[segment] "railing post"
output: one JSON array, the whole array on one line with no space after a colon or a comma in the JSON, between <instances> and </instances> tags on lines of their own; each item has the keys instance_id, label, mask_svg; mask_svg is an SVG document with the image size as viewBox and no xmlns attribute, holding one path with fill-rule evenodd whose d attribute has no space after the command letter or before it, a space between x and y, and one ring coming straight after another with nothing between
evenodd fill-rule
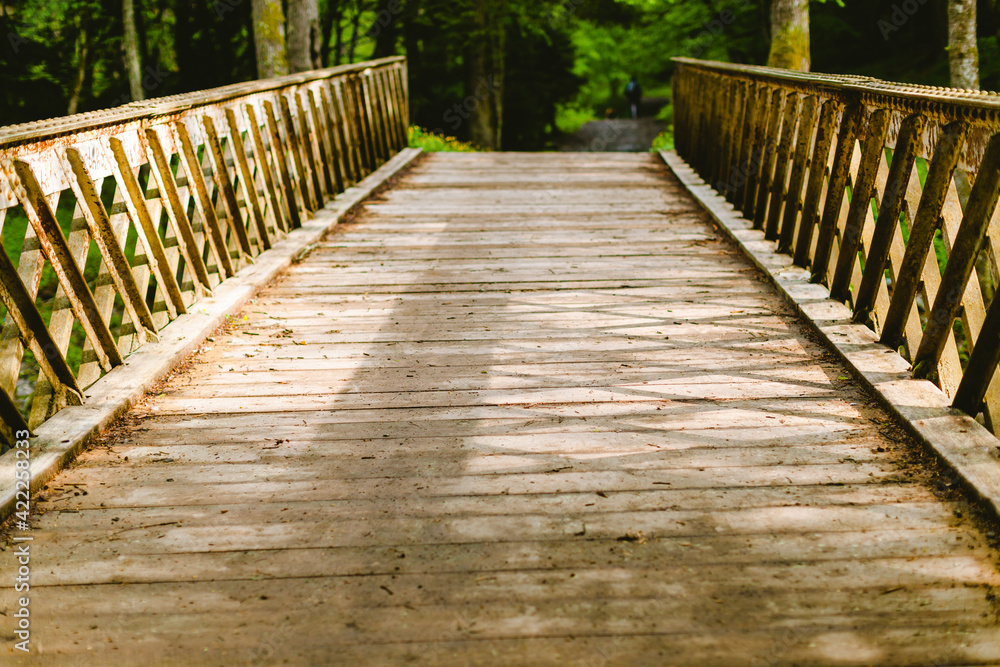
<instances>
[{"instance_id":1,"label":"railing post","mask_svg":"<svg viewBox=\"0 0 1000 667\"><path fill-rule=\"evenodd\" d=\"M855 322L865 322L872 310L880 287L884 284L884 275L892 240L898 229L905 196L914 164L918 145L921 141L926 121L925 116L913 115L904 120L897 140L870 247L867 250L864 271L861 283L855 294L854 317Z\"/></svg>"},{"instance_id":2,"label":"railing post","mask_svg":"<svg viewBox=\"0 0 1000 667\"><path fill-rule=\"evenodd\" d=\"M900 265L881 335L880 342L892 348L897 348L902 341L904 328L921 282L922 268L928 260L941 214L955 170L959 162L968 130L967 123L957 120L943 128L934 154L931 160L918 207L910 226L910 232L904 256Z\"/></svg>"},{"instance_id":3,"label":"railing post","mask_svg":"<svg viewBox=\"0 0 1000 667\"><path fill-rule=\"evenodd\" d=\"M853 271L857 262L862 233L867 218L871 213L872 200L875 194L875 184L880 162L884 155L886 136L888 131L890 116L888 111L880 109L873 112L869 120L865 139L863 145L858 174L852 189L850 207L842 234L840 250L836 267L830 290L832 298L839 301L847 301Z\"/></svg>"},{"instance_id":4,"label":"railing post","mask_svg":"<svg viewBox=\"0 0 1000 667\"><path fill-rule=\"evenodd\" d=\"M735 207L746 215L750 209L749 203L750 193L756 193L755 189L760 166L760 156L763 132L762 126L766 123L767 100L768 90L764 85L755 85L753 93L753 97L751 101L753 108L745 128L743 156L740 167L741 177L736 195Z\"/></svg>"},{"instance_id":5,"label":"railing post","mask_svg":"<svg viewBox=\"0 0 1000 667\"><path fill-rule=\"evenodd\" d=\"M785 98L785 94L783 90L776 88L771 91L771 97L766 126L764 132L762 146L761 162L757 179L755 195L751 193L750 208L746 216L753 221L755 229L762 229L764 225L771 183L774 177L776 149L781 128Z\"/></svg>"},{"instance_id":6,"label":"railing post","mask_svg":"<svg viewBox=\"0 0 1000 667\"><path fill-rule=\"evenodd\" d=\"M827 176L828 162L836 131L837 117L840 111L840 105L835 101L829 100L823 103L816 132L815 144L808 159L808 180L793 260L794 265L805 267L809 265L814 230L821 217L819 207L823 186ZM831 175L831 188L833 186Z\"/></svg>"},{"instance_id":7,"label":"railing post","mask_svg":"<svg viewBox=\"0 0 1000 667\"><path fill-rule=\"evenodd\" d=\"M263 216L256 187L247 158L247 154L235 113L233 109L227 108L225 112L230 135L231 147L235 163L239 171L239 176L245 200L253 220L259 242L264 250L269 249L271 245L270 237ZM211 123L210 119L206 115L205 119L206 123ZM235 205L235 195L233 201Z\"/></svg>"},{"instance_id":8,"label":"railing post","mask_svg":"<svg viewBox=\"0 0 1000 667\"><path fill-rule=\"evenodd\" d=\"M816 133L816 125L818 110L818 98L810 94L802 103L798 120L798 132L795 141L795 153L792 159L792 167L785 199L784 214L780 224L778 248L780 252L791 253L796 230L796 221L801 220L800 226L805 224L804 205L800 204L811 152L815 150L813 140ZM775 220L775 227L779 223ZM825 168L825 162L821 165Z\"/></svg>"},{"instance_id":9,"label":"railing post","mask_svg":"<svg viewBox=\"0 0 1000 667\"><path fill-rule=\"evenodd\" d=\"M785 99L784 115L782 119L780 139L774 161L774 171L770 181L770 192L765 222L763 206L758 212L758 217L764 222L765 238L769 240L777 240L779 235L779 225L782 209L786 204L786 185L790 156L797 127L800 108L799 95L790 92ZM793 210L796 206L797 202L788 202Z\"/></svg>"},{"instance_id":10,"label":"railing post","mask_svg":"<svg viewBox=\"0 0 1000 667\"><path fill-rule=\"evenodd\" d=\"M300 195L301 187L297 187L290 174L286 152L287 148L281 141L273 105L270 100L264 100L264 107L265 118L268 130L268 137L271 150L277 164L279 177L281 182L288 211L292 229L299 228L302 224L299 203L305 197Z\"/></svg>"},{"instance_id":11,"label":"railing post","mask_svg":"<svg viewBox=\"0 0 1000 667\"><path fill-rule=\"evenodd\" d=\"M860 104L852 104L845 109L842 117L834 160L828 182L827 195L819 228L816 247L812 260L811 275L812 282L819 283L826 281L829 260L840 214L847 188L851 160L855 149L855 142L864 111Z\"/></svg>"},{"instance_id":12,"label":"railing post","mask_svg":"<svg viewBox=\"0 0 1000 667\"><path fill-rule=\"evenodd\" d=\"M294 206L294 202L286 202L280 197L271 168L267 150L261 132L261 126L252 104L247 104L244 108L248 122L252 149L258 170L262 177L269 210L271 211L275 226L278 231L285 232L289 231L292 225L289 221L291 214L289 209ZM272 141L272 151L276 164L278 159L277 148Z\"/></svg>"},{"instance_id":13,"label":"railing post","mask_svg":"<svg viewBox=\"0 0 1000 667\"><path fill-rule=\"evenodd\" d=\"M938 363L956 318L988 226L995 210L1000 192L1000 134L994 134L990 139L966 206L963 219L942 276L941 286L928 316L925 330L913 362L915 378L936 379Z\"/></svg>"},{"instance_id":14,"label":"railing post","mask_svg":"<svg viewBox=\"0 0 1000 667\"><path fill-rule=\"evenodd\" d=\"M182 205L176 181L156 130L148 127L145 132L146 145L151 157L149 162L152 174L157 183L162 197L166 197L166 209L170 220L174 226L180 250L187 263L192 269L197 280L195 284L202 297L211 294L211 283L207 269L197 245L186 208Z\"/></svg>"}]
</instances>

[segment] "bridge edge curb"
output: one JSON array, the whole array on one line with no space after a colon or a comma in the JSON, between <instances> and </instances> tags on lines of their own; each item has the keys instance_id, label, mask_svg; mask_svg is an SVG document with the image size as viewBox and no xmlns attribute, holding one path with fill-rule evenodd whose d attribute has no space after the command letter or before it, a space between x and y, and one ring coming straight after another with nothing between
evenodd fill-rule
<instances>
[{"instance_id":1,"label":"bridge edge curb","mask_svg":"<svg viewBox=\"0 0 1000 667\"><path fill-rule=\"evenodd\" d=\"M955 475L954 481L962 482L995 518L1000 518L1000 440L968 415L952 408L947 395L931 382L912 378L909 363L895 351L879 343L876 334L865 326L852 323L852 312L846 305L829 298L829 290L823 285L810 283L808 270L792 265L792 257L776 252L776 242L765 241L763 231L757 230L673 151L658 151L660 157L671 172L725 233L761 271L828 347L836 353L851 371L898 420L916 438Z\"/></svg>"},{"instance_id":2,"label":"bridge edge curb","mask_svg":"<svg viewBox=\"0 0 1000 667\"><path fill-rule=\"evenodd\" d=\"M150 343L125 359L125 364L114 369L85 390L85 405L65 408L36 429L31 446L31 494L36 493L83 450L87 443L125 413L182 361L203 344L208 336L224 323L226 317L238 312L259 290L292 264L300 254L325 236L353 209L369 198L377 189L414 162L422 153L421 149L405 148L360 182L344 191L300 227L292 231L228 280L218 286L211 297L195 302L187 314L182 315L161 330L158 343ZM0 521L5 521L15 510L17 499L15 460L12 449L0 462Z\"/></svg>"}]
</instances>

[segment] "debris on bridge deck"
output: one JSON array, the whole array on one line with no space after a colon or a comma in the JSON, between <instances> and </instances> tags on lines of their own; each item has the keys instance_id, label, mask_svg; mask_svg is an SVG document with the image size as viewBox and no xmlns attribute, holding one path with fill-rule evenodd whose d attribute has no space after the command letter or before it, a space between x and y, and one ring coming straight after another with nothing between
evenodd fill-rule
<instances>
[{"instance_id":1,"label":"debris on bridge deck","mask_svg":"<svg viewBox=\"0 0 1000 667\"><path fill-rule=\"evenodd\" d=\"M976 514L838 364L652 156L617 154L438 154L423 162L267 289L114 432L48 485L32 543L32 618L38 662L73 664L767 665L976 664L1000 661L996 555Z\"/></svg>"}]
</instances>

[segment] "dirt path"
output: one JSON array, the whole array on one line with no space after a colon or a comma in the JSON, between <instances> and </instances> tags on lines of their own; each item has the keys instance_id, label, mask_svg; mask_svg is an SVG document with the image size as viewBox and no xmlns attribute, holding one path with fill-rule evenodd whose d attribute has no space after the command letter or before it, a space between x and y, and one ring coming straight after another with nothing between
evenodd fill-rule
<instances>
[{"instance_id":1,"label":"dirt path","mask_svg":"<svg viewBox=\"0 0 1000 667\"><path fill-rule=\"evenodd\" d=\"M636 121L626 118L619 118L589 122L584 125L574 134L564 138L558 150L570 152L646 152L650 150L653 140L666 129L667 124L656 120L657 113L670 101L665 98L651 98L644 99L640 108L640 119Z\"/></svg>"}]
</instances>

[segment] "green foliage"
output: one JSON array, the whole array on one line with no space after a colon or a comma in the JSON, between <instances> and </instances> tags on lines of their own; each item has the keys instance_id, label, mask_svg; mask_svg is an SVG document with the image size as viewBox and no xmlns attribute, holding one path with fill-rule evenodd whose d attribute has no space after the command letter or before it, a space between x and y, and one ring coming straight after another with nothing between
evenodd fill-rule
<instances>
[{"instance_id":1,"label":"green foliage","mask_svg":"<svg viewBox=\"0 0 1000 667\"><path fill-rule=\"evenodd\" d=\"M503 134L508 148L544 148L554 133L570 131L590 119L626 113L622 90L629 76L636 73L648 97L668 98L673 56L762 64L769 48L768 2L759 0L445 0L320 0L321 23L325 35L324 62L330 65L392 53L406 54L410 61L412 116L416 123L461 137L469 133L469 113L455 110L472 104L484 84L469 75L469 48L487 39L502 39L506 52L501 79L504 103ZM122 54L121 0L10 0L0 5L0 125L62 115L74 104L78 112L111 106L130 101ZM147 97L157 97L252 79L256 74L249 0L145 0L135 3ZM816 0L810 4L813 70L865 74L885 79L942 85L948 81L943 2L922 2L901 21L896 0L857 1ZM986 88L1000 89L1000 2L979 2L981 80ZM473 18L482 5L496 18L479 28Z\"/></svg>"},{"instance_id":2,"label":"green foliage","mask_svg":"<svg viewBox=\"0 0 1000 667\"><path fill-rule=\"evenodd\" d=\"M575 97L582 81L572 74L574 55L569 35L546 23L542 25L515 26L508 30L506 88L504 99L504 135L503 148L509 150L538 150L547 146L550 136L558 124L557 108Z\"/></svg>"},{"instance_id":3,"label":"green foliage","mask_svg":"<svg viewBox=\"0 0 1000 667\"><path fill-rule=\"evenodd\" d=\"M653 142L651 149L653 152L662 150L667 151L674 149L674 137L672 128L668 128L668 129L656 137Z\"/></svg>"},{"instance_id":4,"label":"green foliage","mask_svg":"<svg viewBox=\"0 0 1000 667\"><path fill-rule=\"evenodd\" d=\"M497 90L502 98L502 148L532 150L544 148L557 125L557 105L572 101L580 82L573 76L574 53L569 33L573 26L571 3L552 0L506 0L501 18L486 30L475 21L480 2L471 0L426 0L420 4L404 3L400 16L402 45L409 60L411 116L415 124L432 129L435 133L454 135L464 140L471 136L474 122ZM475 53L483 41L503 43L504 58L500 67L494 64L484 73L475 68ZM496 8L493 1L485 1L483 6Z\"/></svg>"},{"instance_id":5,"label":"green foliage","mask_svg":"<svg viewBox=\"0 0 1000 667\"><path fill-rule=\"evenodd\" d=\"M412 148L419 148L427 152L481 152L479 148L467 142L462 142L455 138L433 133L424 128L417 126L411 126L408 131L408 145Z\"/></svg>"},{"instance_id":6,"label":"green foliage","mask_svg":"<svg viewBox=\"0 0 1000 667\"><path fill-rule=\"evenodd\" d=\"M0 6L0 125L60 116L73 109L80 112L122 105L131 100L122 54L123 25L121 0L21 0ZM250 27L250 2L243 0L147 0L135 3L144 94L147 99L253 79L256 73Z\"/></svg>"},{"instance_id":7,"label":"green foliage","mask_svg":"<svg viewBox=\"0 0 1000 667\"><path fill-rule=\"evenodd\" d=\"M572 134L579 130L586 123L598 119L593 110L589 108L582 108L574 104L558 105L556 117L556 127L558 131L567 134Z\"/></svg>"},{"instance_id":8,"label":"green foliage","mask_svg":"<svg viewBox=\"0 0 1000 667\"><path fill-rule=\"evenodd\" d=\"M756 1L736 0L730 5L707 3L676 2L672 0L618 0L619 12L580 11L573 21L572 41L575 52L574 74L584 81L579 94L570 106L589 110L597 117L604 117L609 110L622 117L627 112L623 89L630 76L637 75L647 98L667 98L673 69L671 58L681 56L710 59L761 62L766 58L766 38L762 39L762 26Z\"/></svg>"}]
</instances>

